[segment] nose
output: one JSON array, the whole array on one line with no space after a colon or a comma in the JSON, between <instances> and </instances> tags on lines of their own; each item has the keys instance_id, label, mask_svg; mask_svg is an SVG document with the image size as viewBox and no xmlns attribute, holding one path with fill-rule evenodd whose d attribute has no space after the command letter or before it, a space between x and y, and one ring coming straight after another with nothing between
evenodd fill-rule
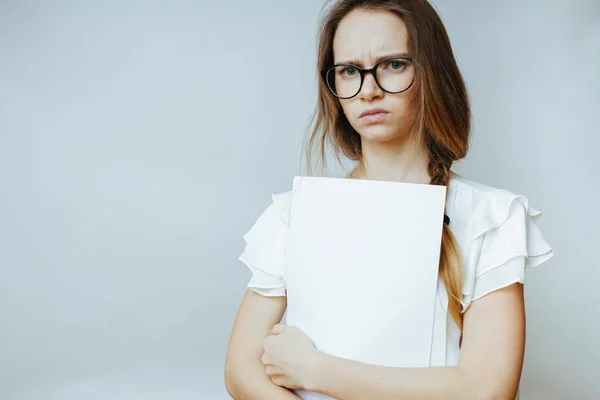
<instances>
[{"instance_id":1,"label":"nose","mask_svg":"<svg viewBox=\"0 0 600 400\"><path fill-rule=\"evenodd\" d=\"M361 98L367 100L371 100L375 98L383 96L383 90L379 86L376 81L373 73L365 73L364 79L362 87L360 93Z\"/></svg>"}]
</instances>

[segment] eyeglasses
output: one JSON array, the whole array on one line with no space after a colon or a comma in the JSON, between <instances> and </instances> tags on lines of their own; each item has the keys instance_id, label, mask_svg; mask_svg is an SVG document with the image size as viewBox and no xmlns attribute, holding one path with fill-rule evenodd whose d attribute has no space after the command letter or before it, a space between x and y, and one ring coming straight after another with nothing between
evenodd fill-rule
<instances>
[{"instance_id":1,"label":"eyeglasses","mask_svg":"<svg viewBox=\"0 0 600 400\"><path fill-rule=\"evenodd\" d=\"M384 59L380 61L370 69L364 69L352 64L338 64L321 71L321 75L325 80L329 89L334 96L341 99L349 99L356 96L360 91L364 82L364 78L367 73L371 73L378 86L387 93L396 94L404 92L411 86L414 81L414 71L411 58L398 56Z\"/></svg>"}]
</instances>

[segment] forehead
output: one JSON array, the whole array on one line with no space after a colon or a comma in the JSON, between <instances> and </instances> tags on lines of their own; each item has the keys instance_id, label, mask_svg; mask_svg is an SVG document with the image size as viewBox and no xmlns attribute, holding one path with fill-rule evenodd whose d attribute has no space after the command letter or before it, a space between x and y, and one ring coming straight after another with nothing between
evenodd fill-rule
<instances>
[{"instance_id":1,"label":"forehead","mask_svg":"<svg viewBox=\"0 0 600 400\"><path fill-rule=\"evenodd\" d=\"M407 53L408 33L405 25L400 17L388 11L360 10L355 10L344 17L337 28L333 42L334 62L339 63L348 60L361 60L367 63L372 62L378 57L393 53Z\"/></svg>"}]
</instances>

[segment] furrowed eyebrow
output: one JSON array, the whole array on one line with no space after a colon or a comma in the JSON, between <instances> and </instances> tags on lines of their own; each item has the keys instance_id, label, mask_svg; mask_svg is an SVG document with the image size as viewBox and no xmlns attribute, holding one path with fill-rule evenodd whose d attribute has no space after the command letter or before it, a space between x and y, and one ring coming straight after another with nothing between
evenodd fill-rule
<instances>
[{"instance_id":1,"label":"furrowed eyebrow","mask_svg":"<svg viewBox=\"0 0 600 400\"><path fill-rule=\"evenodd\" d=\"M406 57L410 56L406 53L402 52L398 53L389 54L384 56L379 57L375 60L375 64L380 61L387 58L396 57ZM337 65L340 64L350 64L358 66L364 69L364 65L361 60L355 59L352 60L342 61L334 63Z\"/></svg>"}]
</instances>

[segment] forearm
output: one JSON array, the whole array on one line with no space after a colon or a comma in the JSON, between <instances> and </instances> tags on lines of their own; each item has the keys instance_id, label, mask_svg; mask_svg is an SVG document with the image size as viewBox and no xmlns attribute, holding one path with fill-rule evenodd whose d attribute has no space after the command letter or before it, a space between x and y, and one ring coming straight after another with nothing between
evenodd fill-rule
<instances>
[{"instance_id":1,"label":"forearm","mask_svg":"<svg viewBox=\"0 0 600 400\"><path fill-rule=\"evenodd\" d=\"M254 366L251 368L239 368L239 372L231 372L227 374L226 383L227 390L234 400L297 400L301 399L289 389L275 385L264 372L262 366L258 367Z\"/></svg>"},{"instance_id":2,"label":"forearm","mask_svg":"<svg viewBox=\"0 0 600 400\"><path fill-rule=\"evenodd\" d=\"M324 355L317 374L318 378L312 384L309 390L322 393L340 400L402 400L406 399L415 400L431 400L435 399L454 400L463 400L487 398L477 387L475 381L465 369L459 367L403 368L383 367L353 361L328 355Z\"/></svg>"}]
</instances>

